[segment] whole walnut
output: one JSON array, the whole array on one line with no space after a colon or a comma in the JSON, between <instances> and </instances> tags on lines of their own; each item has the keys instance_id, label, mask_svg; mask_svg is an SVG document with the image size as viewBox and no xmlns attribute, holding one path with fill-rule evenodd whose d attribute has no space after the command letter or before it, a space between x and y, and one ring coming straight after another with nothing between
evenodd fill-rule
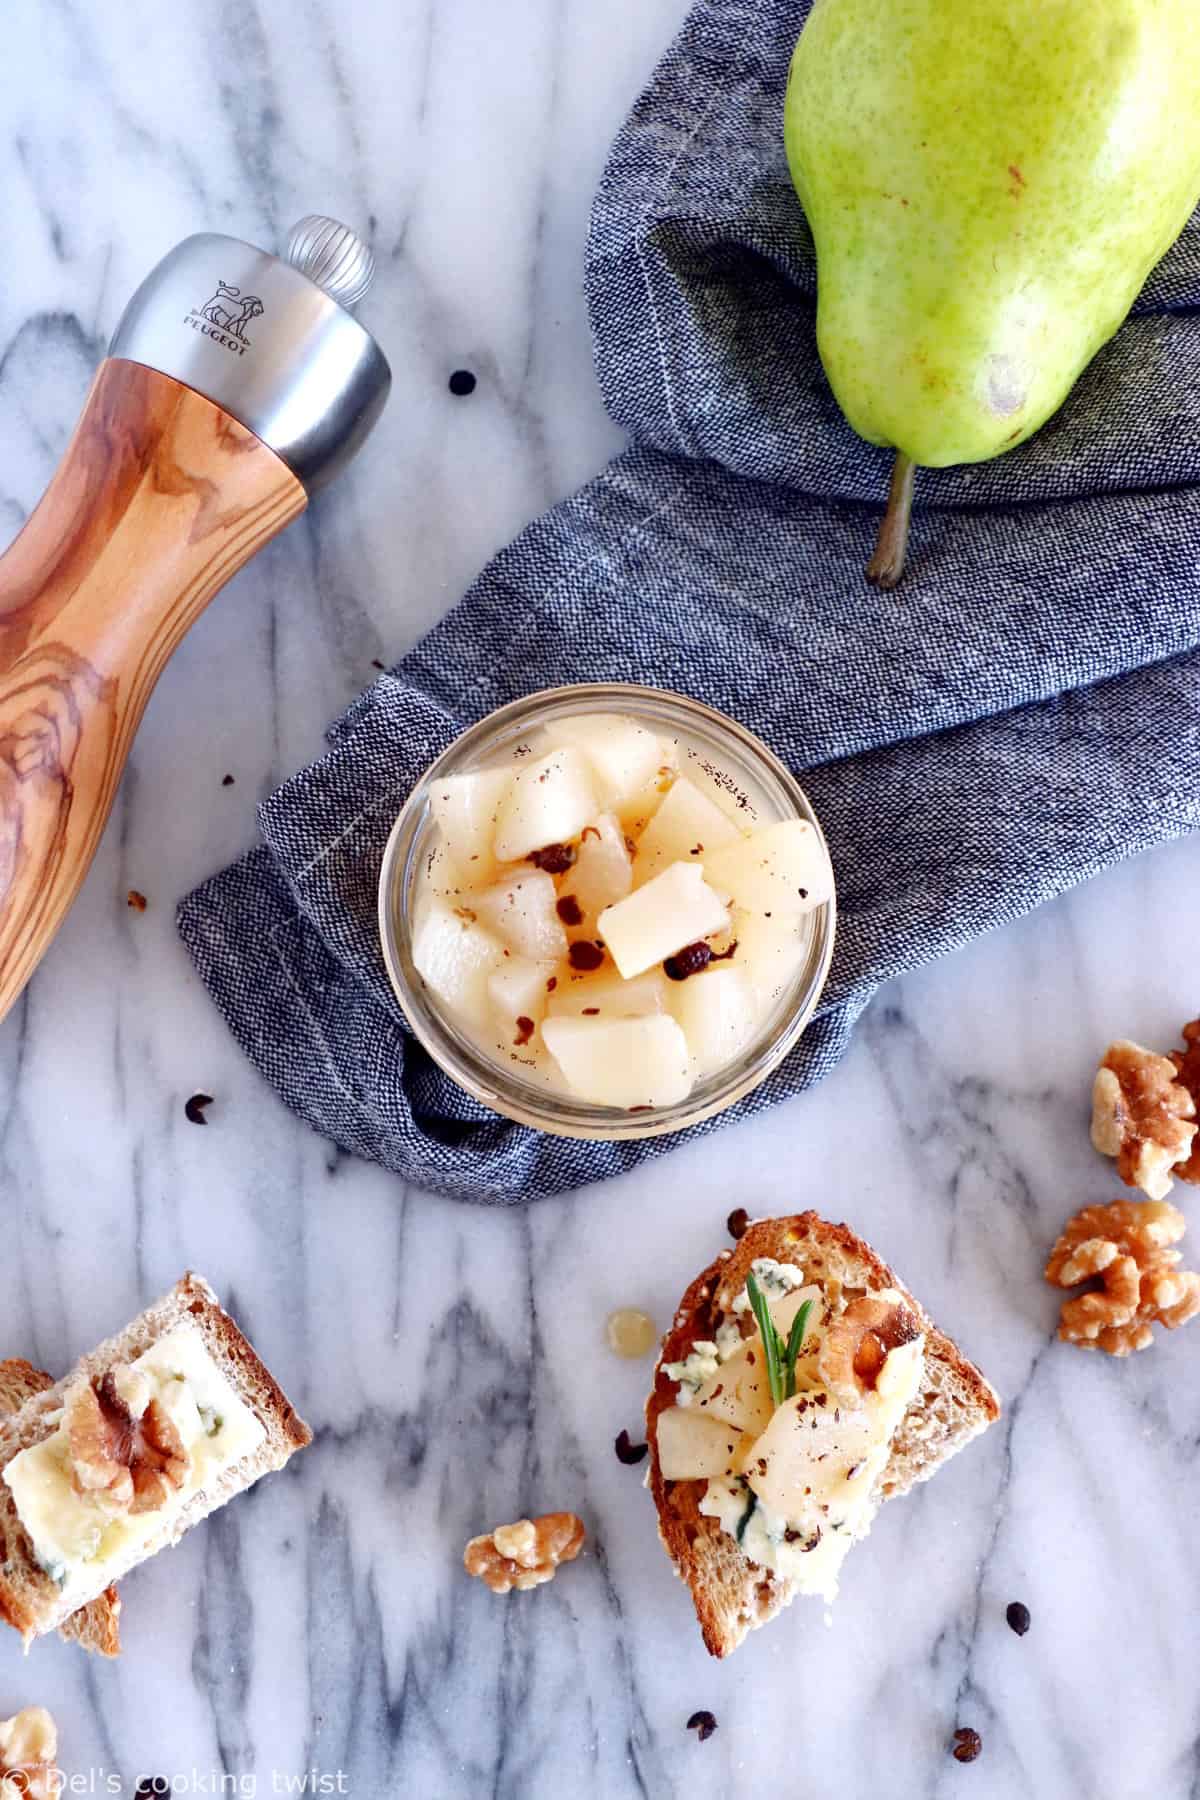
<instances>
[{"instance_id":1,"label":"whole walnut","mask_svg":"<svg viewBox=\"0 0 1200 1800\"><path fill-rule=\"evenodd\" d=\"M560 1563L572 1560L579 1554L585 1540L585 1527L574 1513L560 1512L541 1516L537 1520L522 1519L470 1540L464 1553L464 1565L467 1572L483 1580L493 1592L503 1594L513 1589L528 1590L552 1579Z\"/></svg>"},{"instance_id":2,"label":"whole walnut","mask_svg":"<svg viewBox=\"0 0 1200 1800\"><path fill-rule=\"evenodd\" d=\"M1167 1201L1120 1201L1084 1208L1068 1222L1050 1254L1045 1272L1048 1282L1065 1289L1092 1283L1086 1292L1063 1301L1058 1335L1061 1340L1123 1356L1150 1346L1155 1322L1172 1330L1200 1313L1200 1275L1178 1269L1182 1254L1172 1247L1183 1237L1187 1225L1182 1214Z\"/></svg>"},{"instance_id":3,"label":"whole walnut","mask_svg":"<svg viewBox=\"0 0 1200 1800\"><path fill-rule=\"evenodd\" d=\"M33 1705L0 1723L0 1796L21 1796L28 1800L48 1800L66 1791L61 1773L55 1766L57 1751L57 1732L54 1720L45 1708Z\"/></svg>"},{"instance_id":4,"label":"whole walnut","mask_svg":"<svg viewBox=\"0 0 1200 1800\"><path fill-rule=\"evenodd\" d=\"M1125 1185L1141 1189L1150 1199L1161 1200L1171 1188L1173 1173L1189 1161L1197 1131L1195 1098L1180 1078L1177 1063L1127 1039L1111 1043L1094 1079L1091 1136L1095 1149L1116 1159L1118 1173Z\"/></svg>"}]
</instances>

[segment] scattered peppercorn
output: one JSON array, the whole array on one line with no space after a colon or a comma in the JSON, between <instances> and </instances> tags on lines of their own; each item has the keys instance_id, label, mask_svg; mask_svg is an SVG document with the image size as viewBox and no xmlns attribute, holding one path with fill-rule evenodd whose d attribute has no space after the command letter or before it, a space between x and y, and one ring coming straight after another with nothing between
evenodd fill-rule
<instances>
[{"instance_id":1,"label":"scattered peppercorn","mask_svg":"<svg viewBox=\"0 0 1200 1800\"><path fill-rule=\"evenodd\" d=\"M727 1231L735 1241L740 1240L747 1230L750 1220L746 1208L737 1208L729 1215L727 1221Z\"/></svg>"},{"instance_id":2,"label":"scattered peppercorn","mask_svg":"<svg viewBox=\"0 0 1200 1800\"><path fill-rule=\"evenodd\" d=\"M582 1009L582 1016L598 1016L600 1008L596 1007L586 1007Z\"/></svg>"},{"instance_id":3,"label":"scattered peppercorn","mask_svg":"<svg viewBox=\"0 0 1200 1800\"><path fill-rule=\"evenodd\" d=\"M148 903L146 897L140 891L130 889L127 895L127 903L128 907L140 913L145 912Z\"/></svg>"},{"instance_id":4,"label":"scattered peppercorn","mask_svg":"<svg viewBox=\"0 0 1200 1800\"><path fill-rule=\"evenodd\" d=\"M546 983L546 991L549 993L555 991L557 984L557 977L551 976Z\"/></svg>"},{"instance_id":5,"label":"scattered peppercorn","mask_svg":"<svg viewBox=\"0 0 1200 1800\"><path fill-rule=\"evenodd\" d=\"M703 941L698 941L683 948L676 954L665 959L663 966L665 974L673 981L682 981L705 968L712 957L711 947Z\"/></svg>"},{"instance_id":6,"label":"scattered peppercorn","mask_svg":"<svg viewBox=\"0 0 1200 1800\"><path fill-rule=\"evenodd\" d=\"M632 1466L642 1461L648 1453L648 1443L632 1444L627 1431L621 1430L615 1441L615 1450L618 1459L622 1464Z\"/></svg>"},{"instance_id":7,"label":"scattered peppercorn","mask_svg":"<svg viewBox=\"0 0 1200 1800\"><path fill-rule=\"evenodd\" d=\"M516 1022L518 1034L514 1041L515 1046L520 1047L528 1043L532 1037L535 1027L535 1021L526 1015L517 1016Z\"/></svg>"},{"instance_id":8,"label":"scattered peppercorn","mask_svg":"<svg viewBox=\"0 0 1200 1800\"><path fill-rule=\"evenodd\" d=\"M1020 1602L1014 1601L1007 1606L1006 1613L1006 1619L1009 1626L1018 1636L1023 1636L1029 1631L1031 1623L1031 1615L1027 1606Z\"/></svg>"},{"instance_id":9,"label":"scattered peppercorn","mask_svg":"<svg viewBox=\"0 0 1200 1800\"><path fill-rule=\"evenodd\" d=\"M203 1125L207 1124L204 1109L213 1102L213 1096L202 1093L195 1093L185 1102L185 1114L188 1121L194 1124Z\"/></svg>"},{"instance_id":10,"label":"scattered peppercorn","mask_svg":"<svg viewBox=\"0 0 1200 1800\"><path fill-rule=\"evenodd\" d=\"M978 1758L982 1750L982 1740L979 1733L972 1728L957 1728L954 1734L952 1753L955 1759L961 1763L970 1763Z\"/></svg>"},{"instance_id":11,"label":"scattered peppercorn","mask_svg":"<svg viewBox=\"0 0 1200 1800\"><path fill-rule=\"evenodd\" d=\"M386 666L379 658L371 658L371 666L379 672L386 672Z\"/></svg>"},{"instance_id":12,"label":"scattered peppercorn","mask_svg":"<svg viewBox=\"0 0 1200 1800\"><path fill-rule=\"evenodd\" d=\"M222 786L226 787L234 785L235 778L232 773L226 773L222 779Z\"/></svg>"},{"instance_id":13,"label":"scattered peppercorn","mask_svg":"<svg viewBox=\"0 0 1200 1800\"><path fill-rule=\"evenodd\" d=\"M572 845L560 843L546 846L530 853L527 859L544 872L554 875L565 873L576 861L576 850Z\"/></svg>"},{"instance_id":14,"label":"scattered peppercorn","mask_svg":"<svg viewBox=\"0 0 1200 1800\"><path fill-rule=\"evenodd\" d=\"M687 1723L687 1729L696 1731L699 1742L706 1741L717 1729L717 1722L712 1712L706 1710L695 1712L689 1719Z\"/></svg>"},{"instance_id":15,"label":"scattered peppercorn","mask_svg":"<svg viewBox=\"0 0 1200 1800\"><path fill-rule=\"evenodd\" d=\"M449 391L456 397L464 397L470 395L474 390L477 384L477 377L469 370L462 369L452 372L448 383Z\"/></svg>"},{"instance_id":16,"label":"scattered peppercorn","mask_svg":"<svg viewBox=\"0 0 1200 1800\"><path fill-rule=\"evenodd\" d=\"M568 894L558 899L556 903L556 912L560 920L570 928L582 924L583 914L578 901L574 895Z\"/></svg>"},{"instance_id":17,"label":"scattered peppercorn","mask_svg":"<svg viewBox=\"0 0 1200 1800\"><path fill-rule=\"evenodd\" d=\"M569 946L568 957L571 967L578 971L589 972L598 968L604 960L604 952L603 948L587 940L579 940Z\"/></svg>"}]
</instances>

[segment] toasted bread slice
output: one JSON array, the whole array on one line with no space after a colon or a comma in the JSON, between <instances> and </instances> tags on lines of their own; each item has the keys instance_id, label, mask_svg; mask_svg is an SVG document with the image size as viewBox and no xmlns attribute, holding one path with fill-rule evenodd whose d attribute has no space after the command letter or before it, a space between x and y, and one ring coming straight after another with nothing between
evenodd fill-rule
<instances>
[{"instance_id":1,"label":"toasted bread slice","mask_svg":"<svg viewBox=\"0 0 1200 1800\"><path fill-rule=\"evenodd\" d=\"M120 1654L119 1623L122 1601L114 1584L94 1599L68 1616L58 1629L64 1640L77 1642L85 1649L110 1658ZM53 1377L20 1358L0 1361L0 1419L18 1413L29 1398L54 1387Z\"/></svg>"},{"instance_id":2,"label":"toasted bread slice","mask_svg":"<svg viewBox=\"0 0 1200 1800\"><path fill-rule=\"evenodd\" d=\"M933 1475L942 1464L1000 1416L998 1397L982 1375L932 1323L888 1266L845 1225L834 1225L812 1213L752 1223L734 1248L723 1250L687 1289L661 1351L646 1412L650 1460L648 1482L657 1510L660 1535L680 1577L689 1586L707 1649L718 1658L732 1653L750 1630L763 1625L791 1601L799 1590L795 1582L750 1562L719 1522L698 1512L707 1484L701 1480L665 1481L660 1473L656 1426L661 1413L676 1403L679 1387L664 1372L664 1364L684 1359L695 1340L709 1340L758 1257L801 1266L807 1279L827 1292L837 1283L844 1298L889 1287L902 1293L926 1333L924 1376L920 1392L903 1417L875 1492L883 1499L892 1498Z\"/></svg>"},{"instance_id":3,"label":"toasted bread slice","mask_svg":"<svg viewBox=\"0 0 1200 1800\"><path fill-rule=\"evenodd\" d=\"M54 1386L54 1378L22 1358L14 1358L0 1361L0 1418L7 1418L18 1412L31 1396Z\"/></svg>"},{"instance_id":4,"label":"toasted bread slice","mask_svg":"<svg viewBox=\"0 0 1200 1800\"><path fill-rule=\"evenodd\" d=\"M47 1439L55 1431L68 1389L82 1377L95 1382L116 1366L133 1361L176 1326L188 1322L197 1328L208 1356L260 1423L265 1434L259 1446L188 1498L186 1504L164 1516L161 1530L113 1562L106 1562L93 1594L76 1590L68 1603L56 1583L42 1568L6 1481L0 1479L0 1616L29 1639L60 1627L79 1606L91 1604L131 1568L176 1541L192 1526L270 1471L281 1468L295 1451L311 1442L311 1434L241 1332L217 1302L214 1292L202 1278L189 1273L165 1296L134 1320L124 1331L81 1359L70 1375L26 1399L17 1412L0 1423L0 1475L20 1452Z\"/></svg>"}]
</instances>

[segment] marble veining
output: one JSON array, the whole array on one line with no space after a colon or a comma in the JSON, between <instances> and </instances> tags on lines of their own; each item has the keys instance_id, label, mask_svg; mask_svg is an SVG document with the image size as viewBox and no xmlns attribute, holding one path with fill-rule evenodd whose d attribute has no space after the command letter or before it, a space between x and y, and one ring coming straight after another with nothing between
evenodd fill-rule
<instances>
[{"instance_id":1,"label":"marble veining","mask_svg":"<svg viewBox=\"0 0 1200 1800\"><path fill-rule=\"evenodd\" d=\"M1057 1347L1039 1260L1069 1210L1119 1191L1086 1142L1086 1094L1098 1049L1123 1032L1165 1046L1196 1007L1198 846L1187 842L1127 866L879 997L842 1069L820 1091L608 1186L525 1212L487 1213L428 1198L318 1142L258 1085L199 988L172 930L176 897L252 841L254 801L319 748L323 725L454 600L489 553L619 447L596 394L579 284L588 203L610 137L685 10L685 0L413 0L346 8L320 0L216 0L184 9L142 0L8 0L0 73L0 149L7 241L0 305L0 533L16 531L60 456L124 297L175 239L204 228L280 243L294 216L324 209L372 232L381 273L363 315L392 355L395 395L368 455L221 595L168 668L151 704L97 862L58 942L0 1036L3 1348L57 1372L192 1265L212 1279L316 1429L311 1451L126 1582L123 1660L103 1667L58 1642L0 1644L0 1714L42 1700L59 1716L64 1769L132 1796L141 1777L173 1777L182 1793L320 1791L452 1800L748 1794L1011 1800L1183 1800L1200 1792L1196 1531L1200 1336L1182 1332L1124 1366ZM848 1218L877 1244L1001 1388L1006 1420L928 1486L886 1510L850 1563L832 1622L803 1602L721 1668L705 1656L684 1594L659 1551L640 1469L618 1464L612 1438L637 1429L647 1369L615 1361L601 1340L610 1307L639 1304L664 1326L687 1279L720 1246L729 1209L788 1210L811 1204ZM582 1512L591 1548L549 1588L499 1601L460 1573L466 1537L505 1518L560 1505ZM956 1723L982 1731L984 1756L967 1770L946 1754ZM215 1096L204 1129L186 1122L182 1102L197 1089ZM1003 1622L1014 1597L1034 1615L1024 1640ZM684 1726L701 1706L719 1721L703 1745ZM479 377L469 398L447 391L455 368Z\"/></svg>"}]
</instances>

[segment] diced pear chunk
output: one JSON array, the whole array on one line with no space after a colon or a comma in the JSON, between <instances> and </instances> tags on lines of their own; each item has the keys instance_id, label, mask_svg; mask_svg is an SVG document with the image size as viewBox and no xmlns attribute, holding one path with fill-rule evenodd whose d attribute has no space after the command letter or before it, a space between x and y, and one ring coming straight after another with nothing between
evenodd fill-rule
<instances>
[{"instance_id":1,"label":"diced pear chunk","mask_svg":"<svg viewBox=\"0 0 1200 1800\"><path fill-rule=\"evenodd\" d=\"M752 1035L757 1016L754 990L746 973L732 961L715 964L681 982L669 983L668 1008L683 1030L698 1076L729 1063Z\"/></svg>"},{"instance_id":2,"label":"diced pear chunk","mask_svg":"<svg viewBox=\"0 0 1200 1800\"><path fill-rule=\"evenodd\" d=\"M761 1339L756 1331L728 1360L722 1363L717 1372L697 1393L691 1405L703 1415L719 1419L755 1437L766 1428L772 1413L772 1401Z\"/></svg>"},{"instance_id":3,"label":"diced pear chunk","mask_svg":"<svg viewBox=\"0 0 1200 1800\"><path fill-rule=\"evenodd\" d=\"M469 878L463 871L450 852L445 841L439 839L427 856L423 882L429 894L446 900L452 907L460 904L460 897L478 882L478 864L472 865Z\"/></svg>"},{"instance_id":4,"label":"diced pear chunk","mask_svg":"<svg viewBox=\"0 0 1200 1800\"><path fill-rule=\"evenodd\" d=\"M547 982L553 975L555 965L551 962L537 962L519 955L505 958L487 979L487 991L501 1028L511 1033L518 1019L530 1019L536 1027L544 1016L548 999Z\"/></svg>"},{"instance_id":5,"label":"diced pear chunk","mask_svg":"<svg viewBox=\"0 0 1200 1800\"><path fill-rule=\"evenodd\" d=\"M429 809L440 830L445 848L470 885L476 886L490 879L497 865L492 846L496 818L501 799L513 779L512 768L488 769L469 774L445 776L429 783Z\"/></svg>"},{"instance_id":6,"label":"diced pear chunk","mask_svg":"<svg viewBox=\"0 0 1200 1800\"><path fill-rule=\"evenodd\" d=\"M805 820L791 819L767 826L739 842L703 855L705 878L717 889L730 895L736 907L777 917L796 916L828 900L833 890L832 870L822 842L813 827Z\"/></svg>"},{"instance_id":7,"label":"diced pear chunk","mask_svg":"<svg viewBox=\"0 0 1200 1800\"><path fill-rule=\"evenodd\" d=\"M726 929L730 916L720 897L706 884L701 867L696 863L676 862L636 891L600 914L597 927L622 976L630 980L685 946Z\"/></svg>"},{"instance_id":8,"label":"diced pear chunk","mask_svg":"<svg viewBox=\"0 0 1200 1800\"><path fill-rule=\"evenodd\" d=\"M862 1471L850 1480L862 1481L864 1500L874 1483L875 1468L863 1467L878 1436L879 1422L875 1409L864 1406L855 1409L840 1407L824 1389L807 1389L777 1408L757 1441L748 1481L766 1508L796 1522L818 1516L818 1507L839 1500L838 1515L843 1515L851 1492L848 1471L857 1467Z\"/></svg>"},{"instance_id":9,"label":"diced pear chunk","mask_svg":"<svg viewBox=\"0 0 1200 1800\"><path fill-rule=\"evenodd\" d=\"M493 1029L490 1035L480 1034L477 1041L482 1050L496 1059L514 1079L561 1094L566 1090L557 1066L538 1042L536 1034L528 1041L523 1042L524 1032L510 1025L502 1029Z\"/></svg>"},{"instance_id":10,"label":"diced pear chunk","mask_svg":"<svg viewBox=\"0 0 1200 1800\"><path fill-rule=\"evenodd\" d=\"M491 931L511 950L531 959L555 962L567 954L567 937L556 910L557 892L552 877L543 871L535 870L509 877L483 892L470 896L467 903L484 926Z\"/></svg>"},{"instance_id":11,"label":"diced pear chunk","mask_svg":"<svg viewBox=\"0 0 1200 1800\"><path fill-rule=\"evenodd\" d=\"M658 809L675 778L678 762L678 747L673 741L659 738L657 742L657 764L641 785L611 809L617 814L624 829L639 838Z\"/></svg>"},{"instance_id":12,"label":"diced pear chunk","mask_svg":"<svg viewBox=\"0 0 1200 1800\"><path fill-rule=\"evenodd\" d=\"M746 1476L765 1508L791 1520L823 1517L827 1506L831 1517L847 1519L852 1527L856 1515L869 1514L871 1489L887 1457L889 1444L919 1384L923 1368L923 1337L890 1352L885 1367L895 1359L894 1375L887 1394L868 1391L857 1408L839 1404L823 1389L806 1389L784 1403L774 1413L756 1445Z\"/></svg>"},{"instance_id":13,"label":"diced pear chunk","mask_svg":"<svg viewBox=\"0 0 1200 1800\"><path fill-rule=\"evenodd\" d=\"M686 1041L676 1022L664 1014L622 1019L575 1017L547 1018L542 1027L543 1041L561 1069L570 1089L579 1097L593 1103L623 1108L668 1106L685 1098L692 1085Z\"/></svg>"},{"instance_id":14,"label":"diced pear chunk","mask_svg":"<svg viewBox=\"0 0 1200 1800\"><path fill-rule=\"evenodd\" d=\"M486 1024L489 1010L487 980L503 960L503 948L488 932L440 900L432 898L418 913L412 939L413 961L420 975L438 997L478 1027Z\"/></svg>"},{"instance_id":15,"label":"diced pear chunk","mask_svg":"<svg viewBox=\"0 0 1200 1800\"><path fill-rule=\"evenodd\" d=\"M633 885L632 861L620 823L613 813L603 813L583 829L575 863L560 882L560 895L575 897L582 914L581 925L590 929L603 909L628 895Z\"/></svg>"},{"instance_id":16,"label":"diced pear chunk","mask_svg":"<svg viewBox=\"0 0 1200 1800\"><path fill-rule=\"evenodd\" d=\"M805 1285L769 1302L769 1312L776 1329L786 1344L795 1318L803 1305L811 1302L804 1338L795 1362L797 1386L819 1386L818 1359L821 1340L824 1299L820 1288L815 1285Z\"/></svg>"},{"instance_id":17,"label":"diced pear chunk","mask_svg":"<svg viewBox=\"0 0 1200 1800\"><path fill-rule=\"evenodd\" d=\"M803 1305L811 1303L807 1329L808 1337L817 1335L821 1324L823 1303L821 1289L816 1284L807 1284L789 1291L769 1301L768 1310L778 1332L786 1339L796 1316Z\"/></svg>"},{"instance_id":18,"label":"diced pear chunk","mask_svg":"<svg viewBox=\"0 0 1200 1800\"><path fill-rule=\"evenodd\" d=\"M598 810L588 765L579 749L566 745L517 768L499 802L493 846L495 854L503 863L522 860L535 850L574 839Z\"/></svg>"},{"instance_id":19,"label":"diced pear chunk","mask_svg":"<svg viewBox=\"0 0 1200 1800\"><path fill-rule=\"evenodd\" d=\"M730 931L738 944L732 961L740 967L752 986L760 1012L767 1012L791 986L805 963L809 948L808 935L803 919L794 915L767 917L761 913L750 913L734 908Z\"/></svg>"},{"instance_id":20,"label":"diced pear chunk","mask_svg":"<svg viewBox=\"0 0 1200 1800\"><path fill-rule=\"evenodd\" d=\"M703 795L712 800L720 811L734 824L739 836L745 836L756 827L757 814L749 796L744 794L734 779L722 777L721 768L707 760L689 756L687 767L688 775Z\"/></svg>"},{"instance_id":21,"label":"diced pear chunk","mask_svg":"<svg viewBox=\"0 0 1200 1800\"><path fill-rule=\"evenodd\" d=\"M544 731L543 740L550 749L571 744L582 753L590 768L597 797L605 808L616 808L652 779L660 764L659 740L651 730L619 714L571 715L557 720Z\"/></svg>"},{"instance_id":22,"label":"diced pear chunk","mask_svg":"<svg viewBox=\"0 0 1200 1800\"><path fill-rule=\"evenodd\" d=\"M653 969L629 981L602 970L594 974L565 976L560 974L553 992L548 996L547 1009L550 1016L580 1016L584 1014L606 1018L645 1016L667 1010L667 990L671 985L659 969Z\"/></svg>"},{"instance_id":23,"label":"diced pear chunk","mask_svg":"<svg viewBox=\"0 0 1200 1800\"><path fill-rule=\"evenodd\" d=\"M706 795L686 776L679 776L666 794L638 841L634 870L634 882L640 886L661 872L668 864L682 860L693 860L701 864L709 853L740 842L742 834L714 801Z\"/></svg>"},{"instance_id":24,"label":"diced pear chunk","mask_svg":"<svg viewBox=\"0 0 1200 1800\"><path fill-rule=\"evenodd\" d=\"M754 1442L753 1437L718 1419L699 1414L694 1407L671 1407L659 1414L656 1426L657 1452L660 1473L665 1480L703 1479L740 1472L743 1458Z\"/></svg>"}]
</instances>

